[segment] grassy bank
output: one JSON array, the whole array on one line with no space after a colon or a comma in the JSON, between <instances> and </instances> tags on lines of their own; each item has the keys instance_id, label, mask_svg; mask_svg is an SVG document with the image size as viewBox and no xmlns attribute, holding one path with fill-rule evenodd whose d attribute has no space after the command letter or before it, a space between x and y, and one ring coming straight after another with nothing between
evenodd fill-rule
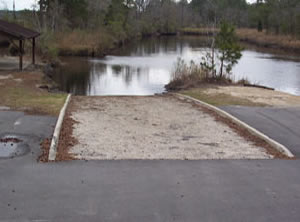
<instances>
[{"instance_id":1,"label":"grassy bank","mask_svg":"<svg viewBox=\"0 0 300 222\"><path fill-rule=\"evenodd\" d=\"M58 54L64 56L102 56L112 49L118 46L119 41L111 35L105 32L97 31L92 32L77 30L67 33L58 33L56 37L55 46L58 50Z\"/></svg>"},{"instance_id":2,"label":"grassy bank","mask_svg":"<svg viewBox=\"0 0 300 222\"><path fill-rule=\"evenodd\" d=\"M50 33L46 33L41 37L39 47L39 51L41 55L48 59L54 59L60 56L94 56L101 57L105 55L111 51L119 47L127 41L127 37L119 37L112 34L104 30L91 31L81 30L80 29L67 32Z\"/></svg>"},{"instance_id":3,"label":"grassy bank","mask_svg":"<svg viewBox=\"0 0 300 222\"><path fill-rule=\"evenodd\" d=\"M48 83L44 78L44 74L40 71L27 72L9 72L1 73L0 78L0 106L4 106L8 107L13 110L25 111L27 113L32 114L36 114L58 116L60 110L63 105L66 98L66 94L59 94L49 93L47 90L39 88L39 85L47 84Z\"/></svg>"},{"instance_id":4,"label":"grassy bank","mask_svg":"<svg viewBox=\"0 0 300 222\"><path fill-rule=\"evenodd\" d=\"M115 35L105 30L90 31L78 30L74 30L68 32L51 34L47 34L40 39L40 52L50 58L54 58L58 56L95 56L100 57L104 56L113 50L118 48L128 41L129 37L125 35ZM288 35L280 35L268 34L265 32L259 32L254 29L237 29L236 33L240 40L260 47L280 49L292 52L300 53L300 40ZM180 30L180 34L187 35L211 36L217 33L219 29L207 28L185 28Z\"/></svg>"},{"instance_id":5,"label":"grassy bank","mask_svg":"<svg viewBox=\"0 0 300 222\"><path fill-rule=\"evenodd\" d=\"M237 28L236 33L240 40L260 47L279 49L297 53L300 53L300 40L295 37L287 35L277 35L269 33L264 32L259 32L255 29L238 29ZM218 29L204 28L185 28L180 31L181 34L188 35L210 36L218 32Z\"/></svg>"},{"instance_id":6,"label":"grassy bank","mask_svg":"<svg viewBox=\"0 0 300 222\"><path fill-rule=\"evenodd\" d=\"M193 66L195 67L189 67L182 70L175 75L173 73L173 78L170 83L165 86L168 91L174 92L178 92L182 94L190 96L210 104L217 106L233 105L250 106L261 106L264 105L258 102L254 102L246 98L237 97L230 94L221 92L213 93L209 93L207 92L222 87L243 87L243 81L234 82L227 76L220 78L207 77L206 72L199 67Z\"/></svg>"},{"instance_id":7,"label":"grassy bank","mask_svg":"<svg viewBox=\"0 0 300 222\"><path fill-rule=\"evenodd\" d=\"M282 92L274 91L274 89L257 85L250 84L247 79L242 79L237 82L232 80L229 75L222 76L212 75L210 71L204 69L200 66L193 63L189 65L179 60L172 74L171 81L164 87L169 91L184 94L216 106L226 106L230 105L249 106L300 106L300 97Z\"/></svg>"},{"instance_id":8,"label":"grassy bank","mask_svg":"<svg viewBox=\"0 0 300 222\"><path fill-rule=\"evenodd\" d=\"M105 30L98 30L94 31L80 30L73 30L73 31L57 33L53 34L49 33L44 34L39 40L40 52L46 58L52 60L60 56L91 56L102 57L114 50L119 48L126 42L133 38L125 35L115 35ZM259 32L254 29L237 29L236 32L240 40L260 47L281 49L292 52L300 53L300 40L293 37L285 35L283 36L268 34L264 32ZM212 36L218 32L218 29L208 28L184 28L179 31L183 35Z\"/></svg>"},{"instance_id":9,"label":"grassy bank","mask_svg":"<svg viewBox=\"0 0 300 222\"><path fill-rule=\"evenodd\" d=\"M300 107L300 97L283 92L254 87L248 87L240 85L219 85L209 84L197 88L193 88L185 90L180 91L179 93L190 96L216 106L238 105L241 106L262 106L285 107Z\"/></svg>"},{"instance_id":10,"label":"grassy bank","mask_svg":"<svg viewBox=\"0 0 300 222\"><path fill-rule=\"evenodd\" d=\"M258 32L257 30L253 29L237 29L237 34L241 41L244 41L261 47L272 48L276 48L293 52L300 53L300 40L295 37L287 35L280 35L268 34L265 32Z\"/></svg>"},{"instance_id":11,"label":"grassy bank","mask_svg":"<svg viewBox=\"0 0 300 222\"><path fill-rule=\"evenodd\" d=\"M180 93L200 100L215 106L240 105L238 106L265 106L265 104L257 102L254 102L249 99L239 97L224 93L208 93L206 92L210 89L221 87L225 87L226 86L214 85L204 85L200 88L194 88L186 90L180 91Z\"/></svg>"},{"instance_id":12,"label":"grassy bank","mask_svg":"<svg viewBox=\"0 0 300 222\"><path fill-rule=\"evenodd\" d=\"M257 85L250 84L247 79L243 79L236 82L231 79L229 74L223 75L219 75L202 65L198 65L192 62L188 64L179 59L173 71L171 81L164 87L171 92L175 92L190 96L210 104L217 106L237 105L244 106L298 106L300 103L300 97L281 92L274 91L274 89Z\"/></svg>"}]
</instances>

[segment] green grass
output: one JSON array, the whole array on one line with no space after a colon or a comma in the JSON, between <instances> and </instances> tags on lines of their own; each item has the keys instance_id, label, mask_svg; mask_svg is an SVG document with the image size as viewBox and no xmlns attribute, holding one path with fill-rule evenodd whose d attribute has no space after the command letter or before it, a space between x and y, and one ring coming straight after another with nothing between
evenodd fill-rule
<instances>
[{"instance_id":1,"label":"green grass","mask_svg":"<svg viewBox=\"0 0 300 222\"><path fill-rule=\"evenodd\" d=\"M1 103L5 102L3 105L10 107L17 110L23 110L27 111L31 113L43 114L56 116L59 114L60 110L64 103L67 96L66 94L54 94L45 92L39 93L41 92L36 92L27 88L20 87L18 88L11 88L6 90Z\"/></svg>"}]
</instances>

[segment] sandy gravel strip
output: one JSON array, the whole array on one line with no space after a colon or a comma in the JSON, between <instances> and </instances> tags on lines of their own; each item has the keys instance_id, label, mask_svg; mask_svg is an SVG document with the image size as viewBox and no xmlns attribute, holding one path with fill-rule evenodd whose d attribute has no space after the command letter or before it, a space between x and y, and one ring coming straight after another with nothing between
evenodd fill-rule
<instances>
[{"instance_id":1,"label":"sandy gravel strip","mask_svg":"<svg viewBox=\"0 0 300 222\"><path fill-rule=\"evenodd\" d=\"M72 135L78 140L78 144L71 148L70 154L79 159L107 159L111 160L120 159L178 159L182 160L213 159L269 159L274 157L263 148L256 145L251 141L245 139L227 125L221 122L216 121L213 116L201 110L201 107L196 107L192 103L181 100L172 95L164 95L160 96L136 97L72 97L73 104L71 116L75 123Z\"/></svg>"},{"instance_id":2,"label":"sandy gravel strip","mask_svg":"<svg viewBox=\"0 0 300 222\"><path fill-rule=\"evenodd\" d=\"M51 142L49 153L48 161L54 161L56 158L57 148L60 135L60 133L61 127L63 122L67 107L69 103L71 98L71 94L69 94L65 102L65 103L60 112L53 135Z\"/></svg>"},{"instance_id":3,"label":"sandy gravel strip","mask_svg":"<svg viewBox=\"0 0 300 222\"><path fill-rule=\"evenodd\" d=\"M224 117L229 119L238 125L244 128L250 133L260 138L269 144L277 150L282 153L288 157L293 158L295 157L288 148L274 140L259 131L245 123L228 113L216 107L204 102L186 95L178 94L174 94L177 96L181 98L185 98L191 100L204 106L211 110L215 111L215 112Z\"/></svg>"}]
</instances>

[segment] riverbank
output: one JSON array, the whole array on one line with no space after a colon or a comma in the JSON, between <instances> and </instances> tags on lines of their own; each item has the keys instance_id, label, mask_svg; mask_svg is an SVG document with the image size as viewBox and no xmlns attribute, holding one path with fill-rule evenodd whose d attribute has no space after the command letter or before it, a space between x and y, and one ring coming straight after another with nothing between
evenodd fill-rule
<instances>
[{"instance_id":1,"label":"riverbank","mask_svg":"<svg viewBox=\"0 0 300 222\"><path fill-rule=\"evenodd\" d=\"M31 114L58 116L60 110L63 105L66 98L66 94L62 93L52 93L48 92L48 89L51 88L52 83L45 77L44 73L40 70L36 70L32 71L25 71L21 72L17 71L0 71L0 109L22 111Z\"/></svg>"},{"instance_id":2,"label":"riverbank","mask_svg":"<svg viewBox=\"0 0 300 222\"><path fill-rule=\"evenodd\" d=\"M266 48L279 49L295 53L300 53L300 39L295 39L297 38L287 35L278 35L268 34L264 31L265 32L258 32L257 30L253 29L237 29L237 32L236 30L238 36L241 41L256 45L257 46Z\"/></svg>"},{"instance_id":3,"label":"riverbank","mask_svg":"<svg viewBox=\"0 0 300 222\"><path fill-rule=\"evenodd\" d=\"M42 36L40 43L40 52L46 59L51 60L55 60L59 56L76 56L89 57L103 57L112 51L119 48L129 41L130 37L126 35L122 36L117 36L107 31L103 30L92 31L80 30L72 30L74 31L56 33L54 34L48 33Z\"/></svg>"},{"instance_id":4,"label":"riverbank","mask_svg":"<svg viewBox=\"0 0 300 222\"><path fill-rule=\"evenodd\" d=\"M212 28L184 28L179 31L179 33L182 35L188 35L205 36L212 36L218 32L218 29Z\"/></svg>"},{"instance_id":5,"label":"riverbank","mask_svg":"<svg viewBox=\"0 0 300 222\"><path fill-rule=\"evenodd\" d=\"M243 28L238 30L237 28L236 33L240 40L240 41L244 42L260 47L274 49L278 49L294 53L300 53L300 40L295 37L287 35L279 35L269 34L264 31L259 33L256 29L249 29ZM219 29L203 28L185 28L180 31L181 34L186 35L211 36L217 33Z\"/></svg>"},{"instance_id":6,"label":"riverbank","mask_svg":"<svg viewBox=\"0 0 300 222\"><path fill-rule=\"evenodd\" d=\"M40 51L46 55L49 59L57 58L57 56L81 56L85 57L89 56L94 57L102 57L118 49L134 39L143 38L139 35L135 36L116 36L104 30L98 31L92 31L72 30L74 31L63 33L57 33L53 36L49 35L42 38ZM290 36L284 35L274 35L263 32L259 32L254 29L237 29L236 32L241 42L242 41L257 46L265 48L279 49L295 53L300 53L300 40ZM169 33L172 35L180 34L181 35L208 36L211 36L217 33L219 29L207 28L185 28L176 33ZM143 37L146 38L154 36L168 35L168 33L154 33Z\"/></svg>"}]
</instances>

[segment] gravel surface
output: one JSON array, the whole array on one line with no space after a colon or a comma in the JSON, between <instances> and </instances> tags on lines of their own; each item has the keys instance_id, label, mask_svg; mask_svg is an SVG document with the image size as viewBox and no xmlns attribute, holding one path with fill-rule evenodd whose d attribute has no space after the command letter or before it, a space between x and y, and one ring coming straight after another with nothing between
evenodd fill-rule
<instances>
[{"instance_id":1,"label":"gravel surface","mask_svg":"<svg viewBox=\"0 0 300 222\"><path fill-rule=\"evenodd\" d=\"M210 115L198 108L187 102L182 101L172 96L153 96L151 97L73 97L72 117L76 122L74 125L73 136L78 140L78 144L71 148L70 153L79 159L191 159L255 159L272 158L272 156L266 153L264 148L256 146L239 135L229 127L222 123L217 121Z\"/></svg>"}]
</instances>

